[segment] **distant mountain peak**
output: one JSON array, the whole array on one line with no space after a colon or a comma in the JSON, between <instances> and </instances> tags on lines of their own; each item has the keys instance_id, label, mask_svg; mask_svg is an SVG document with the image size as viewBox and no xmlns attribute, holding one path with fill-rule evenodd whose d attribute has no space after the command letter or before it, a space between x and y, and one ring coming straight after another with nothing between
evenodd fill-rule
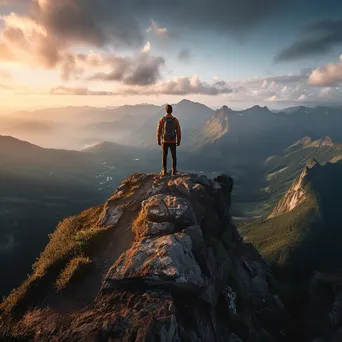
<instances>
[{"instance_id":1,"label":"distant mountain peak","mask_svg":"<svg viewBox=\"0 0 342 342\"><path fill-rule=\"evenodd\" d=\"M256 105L251 108L252 109L264 109L269 110L267 106L265 106L261 107L260 105Z\"/></svg>"},{"instance_id":2,"label":"distant mountain peak","mask_svg":"<svg viewBox=\"0 0 342 342\"><path fill-rule=\"evenodd\" d=\"M183 99L178 103L177 104L177 105L188 104L199 104L196 102L194 102L187 99Z\"/></svg>"}]
</instances>

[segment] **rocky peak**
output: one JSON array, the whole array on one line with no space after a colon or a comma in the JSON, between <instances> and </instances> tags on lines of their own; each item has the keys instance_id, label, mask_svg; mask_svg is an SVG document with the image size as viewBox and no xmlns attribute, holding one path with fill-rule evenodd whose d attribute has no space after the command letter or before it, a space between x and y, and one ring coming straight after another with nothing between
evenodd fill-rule
<instances>
[{"instance_id":1,"label":"rocky peak","mask_svg":"<svg viewBox=\"0 0 342 342\"><path fill-rule=\"evenodd\" d=\"M93 280L91 275L85 276L72 285L78 297L81 291L88 297L88 304L83 307L78 303L70 312L70 300L75 298L66 292L59 294L57 309L48 297L37 299L28 305L25 316L14 326L11 337L26 334L33 336L35 341L155 341L284 341L285 317L284 308L277 294L270 269L252 245L245 244L233 224L229 213L233 181L229 176L221 175L212 180L202 175L185 173L172 178L155 175L135 174L122 183L98 214L96 229L104 229L114 232L101 245L102 254L108 252L111 256L100 257L93 254L88 254L99 273ZM100 289L91 296L90 287ZM64 302L68 303L67 308L60 308ZM47 291L51 297L53 287ZM123 250L118 255L115 250Z\"/></svg>"},{"instance_id":2,"label":"rocky peak","mask_svg":"<svg viewBox=\"0 0 342 342\"><path fill-rule=\"evenodd\" d=\"M319 139L311 143L313 144L310 144L314 147L319 147L334 146L334 144L333 140L329 137L327 137L329 136L325 137L321 139Z\"/></svg>"},{"instance_id":3,"label":"rocky peak","mask_svg":"<svg viewBox=\"0 0 342 342\"><path fill-rule=\"evenodd\" d=\"M251 109L261 111L269 111L268 107L266 106L262 107L258 105L253 106Z\"/></svg>"},{"instance_id":4,"label":"rocky peak","mask_svg":"<svg viewBox=\"0 0 342 342\"><path fill-rule=\"evenodd\" d=\"M316 164L315 160L310 161L303 170L301 174L293 183L291 187L288 191L278 203L270 215L269 218L275 217L286 213L293 210L299 205L304 202L307 196L305 189L305 185L307 181L307 176L311 168Z\"/></svg>"}]
</instances>

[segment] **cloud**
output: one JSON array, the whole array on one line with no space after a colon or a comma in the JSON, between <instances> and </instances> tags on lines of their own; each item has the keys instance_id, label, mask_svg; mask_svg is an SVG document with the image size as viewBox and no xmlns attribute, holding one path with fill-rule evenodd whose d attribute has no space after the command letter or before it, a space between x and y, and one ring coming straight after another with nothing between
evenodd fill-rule
<instances>
[{"instance_id":1,"label":"cloud","mask_svg":"<svg viewBox=\"0 0 342 342\"><path fill-rule=\"evenodd\" d=\"M341 84L342 84L342 54L340 57L340 61L336 63L332 63L318 68L312 71L312 72L309 78L308 83L313 86L327 87L334 86Z\"/></svg>"},{"instance_id":2,"label":"cloud","mask_svg":"<svg viewBox=\"0 0 342 342\"><path fill-rule=\"evenodd\" d=\"M170 80L149 85L143 87L139 86L125 86L120 88L115 92L91 90L85 87L68 87L62 86L56 87L50 90L50 94L55 95L102 95L123 96L144 95L142 96L161 95L198 95L208 95L212 96L224 94L231 94L234 90L224 81L219 81L212 84L209 84L200 80L197 75L192 77L180 77Z\"/></svg>"},{"instance_id":3,"label":"cloud","mask_svg":"<svg viewBox=\"0 0 342 342\"><path fill-rule=\"evenodd\" d=\"M60 50L63 44L50 36L44 27L27 17L20 16L13 13L8 16L2 17L4 23L4 27L1 33L0 40L0 60L19 61L29 65L42 65L48 68L55 67L58 62L61 58Z\"/></svg>"},{"instance_id":4,"label":"cloud","mask_svg":"<svg viewBox=\"0 0 342 342\"><path fill-rule=\"evenodd\" d=\"M185 62L189 62L190 58L191 58L191 54L189 49L188 48L184 48L182 49L181 49L177 57L179 61Z\"/></svg>"},{"instance_id":5,"label":"cloud","mask_svg":"<svg viewBox=\"0 0 342 342\"><path fill-rule=\"evenodd\" d=\"M276 61L288 61L306 57L311 57L315 55L325 54L331 51L334 47L342 44L342 20L321 20L306 27L304 31L306 37L292 44L278 53L275 58Z\"/></svg>"},{"instance_id":6,"label":"cloud","mask_svg":"<svg viewBox=\"0 0 342 342\"><path fill-rule=\"evenodd\" d=\"M165 38L168 36L168 32L167 28L163 28L159 27L157 23L153 20L151 20L151 24L146 30L147 33L151 33L160 38Z\"/></svg>"},{"instance_id":7,"label":"cloud","mask_svg":"<svg viewBox=\"0 0 342 342\"><path fill-rule=\"evenodd\" d=\"M298 101L304 101L308 100L308 96L306 94L302 94L302 96L301 94L297 100Z\"/></svg>"},{"instance_id":8,"label":"cloud","mask_svg":"<svg viewBox=\"0 0 342 342\"><path fill-rule=\"evenodd\" d=\"M57 87L50 90L50 94L55 95L64 95L93 96L102 96L117 95L117 94L113 92L103 91L89 90L88 88L80 87L69 87L59 86L61 87Z\"/></svg>"},{"instance_id":9,"label":"cloud","mask_svg":"<svg viewBox=\"0 0 342 342\"><path fill-rule=\"evenodd\" d=\"M4 27L0 36L0 60L16 62L22 64L32 67L41 67L49 69L59 69L62 80L66 81L71 78L80 79L88 72L97 72L92 79L120 81L126 84L138 84L143 85L155 83L160 77L160 66L166 63L162 57L154 57L147 55L151 49L151 45L148 41L139 56L135 57L117 57L109 53L95 54L91 52L87 54L72 52L66 41L57 39L55 35L51 35L49 29L30 18L12 14L1 19L4 21ZM41 6L50 6L48 0L39 0ZM112 68L111 72L102 70L106 67Z\"/></svg>"},{"instance_id":10,"label":"cloud","mask_svg":"<svg viewBox=\"0 0 342 342\"><path fill-rule=\"evenodd\" d=\"M229 34L235 37L249 32L258 24L263 20L269 17L283 14L282 9L288 5L288 0L186 0L188 1L176 0L172 1L166 0L151 0L147 1L127 0L142 16L148 15L153 18L166 17L168 23L172 23L172 27L176 27L180 31L184 29L189 30L202 31L206 32L210 31L225 35Z\"/></svg>"},{"instance_id":11,"label":"cloud","mask_svg":"<svg viewBox=\"0 0 342 342\"><path fill-rule=\"evenodd\" d=\"M144 47L141 51L143 53L149 53L151 51L152 47L150 42L148 41L147 41Z\"/></svg>"},{"instance_id":12,"label":"cloud","mask_svg":"<svg viewBox=\"0 0 342 342\"><path fill-rule=\"evenodd\" d=\"M111 66L111 72L107 73L102 72L93 75L88 78L88 80L113 81L119 81L127 85L137 85L141 86L154 84L161 78L160 69L165 63L164 58L152 56L145 54L141 54L135 58L127 57L111 57L105 62Z\"/></svg>"},{"instance_id":13,"label":"cloud","mask_svg":"<svg viewBox=\"0 0 342 342\"><path fill-rule=\"evenodd\" d=\"M209 84L205 82L200 80L197 75L190 77L179 77L172 80L161 82L146 88L126 88L122 89L122 93L136 95L162 95L160 94L169 95L188 95L192 94L209 95L213 96L223 94L228 94L233 91L228 85L225 81L218 81L213 84Z\"/></svg>"},{"instance_id":14,"label":"cloud","mask_svg":"<svg viewBox=\"0 0 342 342\"><path fill-rule=\"evenodd\" d=\"M32 16L34 20L44 26L50 34L61 40L74 43L87 43L98 47L102 47L108 44L115 46L140 46L144 40L136 19L129 6L128 1L120 0L115 1L107 0L99 0L95 1L89 0L36 0L32 2Z\"/></svg>"},{"instance_id":15,"label":"cloud","mask_svg":"<svg viewBox=\"0 0 342 342\"><path fill-rule=\"evenodd\" d=\"M302 69L300 73L293 74L286 74L270 76L262 77L256 77L242 81L245 86L257 86L263 89L268 89L277 86L282 86L286 85L297 84L306 82L312 70L308 68L306 69Z\"/></svg>"}]
</instances>

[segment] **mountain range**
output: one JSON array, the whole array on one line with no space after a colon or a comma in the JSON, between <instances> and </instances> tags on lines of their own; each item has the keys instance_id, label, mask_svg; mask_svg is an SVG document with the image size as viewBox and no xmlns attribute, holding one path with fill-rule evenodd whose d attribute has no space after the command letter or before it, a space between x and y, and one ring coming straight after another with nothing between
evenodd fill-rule
<instances>
[{"instance_id":1,"label":"mountain range","mask_svg":"<svg viewBox=\"0 0 342 342\"><path fill-rule=\"evenodd\" d=\"M141 105L99 109L87 107L45 110L0 118L1 132L11 131L15 135L26 137L26 142L10 136L0 136L0 248L1 296L16 288L0 306L0 340L23 339L50 340L56 333L64 341L101 335L102 340L114 340L121 337L144 336L149 340L156 334L163 340L166 333L181 340L218 339L230 341L317 341L316 336L338 336L338 310L342 309L339 270L342 263L340 219L340 206L342 195L342 108L296 107L277 112L258 106L237 112L225 106L215 111L199 103L184 100L174 106L174 113L180 120L183 132L182 144L178 150L181 174L174 178L162 178L156 174L160 170L161 152L156 143L155 132L158 119L164 114L164 106ZM137 333L136 324L143 321L148 328ZM52 316L58 330L46 323ZM12 323L19 316L20 330ZM42 147L31 143L41 141Z\"/></svg>"}]
</instances>

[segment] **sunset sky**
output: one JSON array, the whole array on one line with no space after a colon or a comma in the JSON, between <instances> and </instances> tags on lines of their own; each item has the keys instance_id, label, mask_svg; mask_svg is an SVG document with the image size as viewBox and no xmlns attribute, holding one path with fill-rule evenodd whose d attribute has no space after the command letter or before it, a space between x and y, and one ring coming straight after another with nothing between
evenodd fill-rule
<instances>
[{"instance_id":1,"label":"sunset sky","mask_svg":"<svg viewBox=\"0 0 342 342\"><path fill-rule=\"evenodd\" d=\"M277 108L295 105L342 104L342 2L338 0L156 0L0 0L0 110L74 105L107 106L141 103L174 103L184 98L201 102L213 107L224 105L240 108L255 104Z\"/></svg>"}]
</instances>

